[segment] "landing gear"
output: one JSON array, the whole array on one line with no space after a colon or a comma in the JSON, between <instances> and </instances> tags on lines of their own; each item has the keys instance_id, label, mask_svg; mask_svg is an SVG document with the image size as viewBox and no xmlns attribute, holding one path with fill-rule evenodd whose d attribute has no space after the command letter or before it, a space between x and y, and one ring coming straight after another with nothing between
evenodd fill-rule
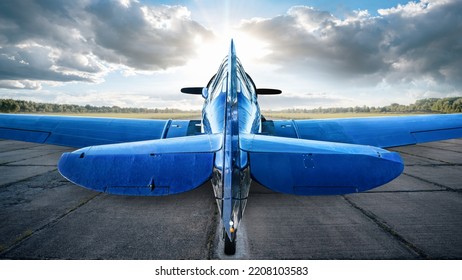
<instances>
[{"instance_id":1,"label":"landing gear","mask_svg":"<svg viewBox=\"0 0 462 280\"><path fill-rule=\"evenodd\" d=\"M224 253L227 255L234 255L236 251L236 239L235 237L233 241L231 241L226 233L225 231L224 236L225 241L224 244Z\"/></svg>"}]
</instances>

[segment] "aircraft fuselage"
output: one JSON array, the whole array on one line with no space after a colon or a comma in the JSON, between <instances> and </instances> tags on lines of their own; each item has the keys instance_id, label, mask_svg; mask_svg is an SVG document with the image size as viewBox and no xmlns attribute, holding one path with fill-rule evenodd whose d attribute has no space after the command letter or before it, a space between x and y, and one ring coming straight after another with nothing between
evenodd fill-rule
<instances>
[{"instance_id":1,"label":"aircraft fuselage","mask_svg":"<svg viewBox=\"0 0 462 280\"><path fill-rule=\"evenodd\" d=\"M231 242L235 241L236 232L245 208L251 182L247 153L241 150L239 144L239 134L244 133L259 133L261 129L261 117L257 99L256 89L253 83L244 70L236 56L234 47L232 43L229 54L222 63L217 73L203 90L203 95L205 99L203 110L203 129L206 134L223 134L223 148L216 153L212 182L216 199L226 234Z\"/></svg>"}]
</instances>

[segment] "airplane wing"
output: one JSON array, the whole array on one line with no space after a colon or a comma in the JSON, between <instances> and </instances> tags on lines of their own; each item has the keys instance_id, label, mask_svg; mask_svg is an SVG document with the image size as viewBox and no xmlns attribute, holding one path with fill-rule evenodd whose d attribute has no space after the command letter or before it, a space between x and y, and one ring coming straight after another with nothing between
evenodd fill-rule
<instances>
[{"instance_id":1,"label":"airplane wing","mask_svg":"<svg viewBox=\"0 0 462 280\"><path fill-rule=\"evenodd\" d=\"M199 121L179 120L155 120L50 116L30 115L0 114L0 138L81 148L86 147L70 153L64 153L58 164L59 172L70 181L81 186L98 191L116 194L131 195L156 196L174 194L191 190L201 185L210 178L212 174L215 152L221 148L221 136L200 134Z\"/></svg>"},{"instance_id":2,"label":"airplane wing","mask_svg":"<svg viewBox=\"0 0 462 280\"><path fill-rule=\"evenodd\" d=\"M180 120L157 120L135 119L100 118L82 117L60 116L25 115L19 114L0 114L0 138L23 141L74 147L78 148L88 146L138 141L168 138L199 134L198 121Z\"/></svg>"},{"instance_id":3,"label":"airplane wing","mask_svg":"<svg viewBox=\"0 0 462 280\"><path fill-rule=\"evenodd\" d=\"M125 143L86 147L70 153L63 154L58 164L58 168L61 174L70 181L81 186L98 191L116 194L131 195L155 196L175 194L191 190L201 185L212 177L215 152L219 150L222 144L220 135L205 134L196 136Z\"/></svg>"},{"instance_id":4,"label":"airplane wing","mask_svg":"<svg viewBox=\"0 0 462 280\"><path fill-rule=\"evenodd\" d=\"M248 151L249 157L250 171L253 179L268 188L278 192L300 195L310 195L343 194L364 191L385 184L401 174L404 166L399 154L381 149L385 148L462 137L462 114L450 114L446 115L428 115L393 117L354 118L346 119L304 120L270 120L262 123L262 135L242 135L240 141L243 150Z\"/></svg>"},{"instance_id":5,"label":"airplane wing","mask_svg":"<svg viewBox=\"0 0 462 280\"><path fill-rule=\"evenodd\" d=\"M447 114L445 115L427 115L405 116L359 118L337 119L307 120L277 120L273 121L269 120L263 123L263 134L274 136L345 143L354 144L369 145L384 148L416 144L426 142L436 141L453 138L458 138L462 137L462 114Z\"/></svg>"}]
</instances>

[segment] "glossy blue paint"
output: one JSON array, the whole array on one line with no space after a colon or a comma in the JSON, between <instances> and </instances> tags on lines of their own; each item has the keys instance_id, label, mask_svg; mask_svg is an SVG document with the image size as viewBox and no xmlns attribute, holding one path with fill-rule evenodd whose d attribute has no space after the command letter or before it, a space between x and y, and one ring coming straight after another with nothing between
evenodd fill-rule
<instances>
[{"instance_id":1,"label":"glossy blue paint","mask_svg":"<svg viewBox=\"0 0 462 280\"><path fill-rule=\"evenodd\" d=\"M191 190L201 185L211 178L214 158L214 153L221 149L222 144L220 135L201 135L195 136L107 145L94 146L83 148L70 153L63 154L59 162L58 167L61 174L70 181L81 186L98 191L116 194L152 196L175 194Z\"/></svg>"},{"instance_id":2,"label":"glossy blue paint","mask_svg":"<svg viewBox=\"0 0 462 280\"><path fill-rule=\"evenodd\" d=\"M278 137L249 134L241 134L241 149L249 153L251 176L259 183L277 192L300 195L320 195L343 194L364 191L385 184L400 175L404 166L399 154L370 146L337 143L331 142L296 139L290 139Z\"/></svg>"},{"instance_id":3,"label":"glossy blue paint","mask_svg":"<svg viewBox=\"0 0 462 280\"><path fill-rule=\"evenodd\" d=\"M223 149L216 153L215 165L212 182L218 208L220 212L224 229L229 239L234 241L239 224L244 212L251 183L249 172L245 165L247 154L241 151L239 144L240 131L255 131L255 127L259 128L260 114L250 113L256 110L256 101L255 90L246 79L246 74L237 58L233 42L231 42L230 52L207 88L208 95L204 108L204 117L211 126L206 131L222 133L223 137ZM207 107L208 101L216 107L211 110ZM213 117L216 109L224 111L218 111L218 117ZM218 124L217 120L221 120L223 115L223 122ZM254 124L258 121L258 126Z\"/></svg>"},{"instance_id":4,"label":"glossy blue paint","mask_svg":"<svg viewBox=\"0 0 462 280\"><path fill-rule=\"evenodd\" d=\"M462 137L462 114L450 114L446 115L428 115L381 117L341 119L315 120L297 120L293 121L295 129L299 138L306 139L347 143L366 145L370 145L384 148L414 144L445 139Z\"/></svg>"},{"instance_id":5,"label":"glossy blue paint","mask_svg":"<svg viewBox=\"0 0 462 280\"><path fill-rule=\"evenodd\" d=\"M397 153L387 151L382 148L462 137L462 114L319 120L262 120L257 94L277 94L278 90L258 89L237 58L233 41L230 50L216 73L204 88L185 88L182 92L201 95L204 99L201 121L185 120L146 120L0 114L0 138L84 148L62 156L58 166L62 175L76 184L99 191L117 194L154 196L180 193L196 188L210 178L227 240L234 240L245 209L252 179L275 191L299 195L333 195L364 191L386 183L399 175L403 169L403 162Z\"/></svg>"},{"instance_id":6,"label":"glossy blue paint","mask_svg":"<svg viewBox=\"0 0 462 280\"><path fill-rule=\"evenodd\" d=\"M164 131L168 129L169 121L165 120L116 119L112 118L69 117L67 116L56 116L0 114L0 138L10 139L40 143L66 146L79 148L85 146L148 140L163 138Z\"/></svg>"}]
</instances>

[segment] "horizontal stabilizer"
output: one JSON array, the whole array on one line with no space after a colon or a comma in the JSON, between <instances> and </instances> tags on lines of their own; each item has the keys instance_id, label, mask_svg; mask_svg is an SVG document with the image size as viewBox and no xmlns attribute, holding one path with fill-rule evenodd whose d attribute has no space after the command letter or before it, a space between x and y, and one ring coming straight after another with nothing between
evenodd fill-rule
<instances>
[{"instance_id":1,"label":"horizontal stabilizer","mask_svg":"<svg viewBox=\"0 0 462 280\"><path fill-rule=\"evenodd\" d=\"M257 94L260 95L278 95L282 93L282 91L278 89L262 88L257 88L256 91Z\"/></svg>"},{"instance_id":2,"label":"horizontal stabilizer","mask_svg":"<svg viewBox=\"0 0 462 280\"><path fill-rule=\"evenodd\" d=\"M189 87L185 88L181 88L181 92L183 93L190 94L198 95L202 95L203 87Z\"/></svg>"},{"instance_id":3,"label":"horizontal stabilizer","mask_svg":"<svg viewBox=\"0 0 462 280\"><path fill-rule=\"evenodd\" d=\"M287 138L259 135L240 135L241 149L249 153L251 176L258 182L269 189L279 192L300 195L316 195L343 194L364 191L385 184L400 175L403 169L403 163L399 154L374 147L348 144Z\"/></svg>"},{"instance_id":4,"label":"horizontal stabilizer","mask_svg":"<svg viewBox=\"0 0 462 280\"><path fill-rule=\"evenodd\" d=\"M217 135L201 135L186 137L106 145L88 147L69 153L63 154L58 165L60 173L69 180L74 183L93 190L115 194L149 196L159 196L185 192L198 187L211 177L214 160L214 153L221 148L221 137Z\"/></svg>"}]
</instances>

